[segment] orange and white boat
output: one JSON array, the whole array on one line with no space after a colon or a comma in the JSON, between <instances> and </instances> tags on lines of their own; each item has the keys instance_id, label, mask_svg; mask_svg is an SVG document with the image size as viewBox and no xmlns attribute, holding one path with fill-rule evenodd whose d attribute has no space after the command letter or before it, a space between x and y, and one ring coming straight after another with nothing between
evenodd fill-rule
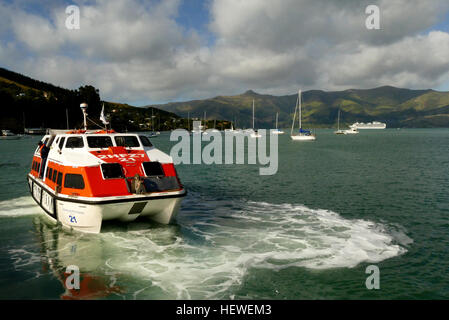
<instances>
[{"instance_id":1,"label":"orange and white boat","mask_svg":"<svg viewBox=\"0 0 449 320\"><path fill-rule=\"evenodd\" d=\"M86 119L84 130L52 130L40 140L50 149L44 168L38 147L34 153L31 170L27 178L32 197L42 208L50 219L60 222L63 226L76 230L91 233L100 233L102 220L132 221L139 217L146 217L163 224L168 224L175 218L179 210L182 199L187 193L179 179L171 157L153 146L147 136L141 134L119 133L112 130L86 130Z\"/></svg>"}]
</instances>

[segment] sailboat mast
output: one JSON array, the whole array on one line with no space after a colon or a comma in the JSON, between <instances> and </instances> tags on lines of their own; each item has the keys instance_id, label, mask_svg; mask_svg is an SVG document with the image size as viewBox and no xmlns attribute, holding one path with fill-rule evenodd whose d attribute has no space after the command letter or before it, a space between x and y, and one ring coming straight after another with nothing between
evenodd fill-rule
<instances>
[{"instance_id":1,"label":"sailboat mast","mask_svg":"<svg viewBox=\"0 0 449 320\"><path fill-rule=\"evenodd\" d=\"M299 90L298 95L298 99L299 115L299 126L300 130L302 128L301 123L302 112L301 107L302 109L301 100L301 90Z\"/></svg>"},{"instance_id":2,"label":"sailboat mast","mask_svg":"<svg viewBox=\"0 0 449 320\"><path fill-rule=\"evenodd\" d=\"M254 121L254 116L255 118L254 111L254 98L253 100L253 126L252 124L253 130L255 128Z\"/></svg>"},{"instance_id":3,"label":"sailboat mast","mask_svg":"<svg viewBox=\"0 0 449 320\"><path fill-rule=\"evenodd\" d=\"M296 112L298 105L298 101L299 97L298 97L296 102L295 107L294 117L292 122L291 135L293 135L294 125L296 116Z\"/></svg>"},{"instance_id":4,"label":"sailboat mast","mask_svg":"<svg viewBox=\"0 0 449 320\"><path fill-rule=\"evenodd\" d=\"M278 127L278 118L279 114L280 113L276 112L276 131Z\"/></svg>"},{"instance_id":5,"label":"sailboat mast","mask_svg":"<svg viewBox=\"0 0 449 320\"><path fill-rule=\"evenodd\" d=\"M338 126L337 130L339 131L341 129L339 129L340 115L340 110L339 108L338 115Z\"/></svg>"}]
</instances>

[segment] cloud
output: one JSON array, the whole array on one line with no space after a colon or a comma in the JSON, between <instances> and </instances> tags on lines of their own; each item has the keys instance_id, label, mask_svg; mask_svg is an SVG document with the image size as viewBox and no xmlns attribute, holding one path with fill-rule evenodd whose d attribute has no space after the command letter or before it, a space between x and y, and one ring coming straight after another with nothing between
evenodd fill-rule
<instances>
[{"instance_id":1,"label":"cloud","mask_svg":"<svg viewBox=\"0 0 449 320\"><path fill-rule=\"evenodd\" d=\"M418 88L437 87L446 82L449 70L449 34L439 31L427 32L440 21L449 8L446 0L419 1L415 0L343 0L339 1L311 0L285 0L275 1L253 0L210 0L208 7L210 11L209 30L193 30L179 24L181 0L147 1L106 0L88 1L78 0L81 16L81 30L69 30L65 28L65 4L53 0L38 10L25 1L17 1L12 4L0 4L0 59L5 67L45 81L70 88L89 83L99 88L103 99L132 103L139 101L156 102L209 97L219 94L237 94L249 89L272 94L291 94L299 88L327 90L391 85ZM366 30L365 25L365 6L376 3L381 9L381 30ZM212 36L214 41L204 38Z\"/></svg>"}]
</instances>

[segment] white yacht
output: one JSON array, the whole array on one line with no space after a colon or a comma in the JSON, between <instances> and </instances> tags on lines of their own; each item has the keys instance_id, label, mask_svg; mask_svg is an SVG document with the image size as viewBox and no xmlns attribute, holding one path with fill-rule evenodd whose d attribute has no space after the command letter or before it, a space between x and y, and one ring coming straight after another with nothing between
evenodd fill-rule
<instances>
[{"instance_id":1,"label":"white yacht","mask_svg":"<svg viewBox=\"0 0 449 320\"><path fill-rule=\"evenodd\" d=\"M273 129L273 134L284 134L284 131L278 129L278 113L276 113L276 127L274 131Z\"/></svg>"},{"instance_id":2,"label":"white yacht","mask_svg":"<svg viewBox=\"0 0 449 320\"><path fill-rule=\"evenodd\" d=\"M1 132L0 139L5 140L16 140L21 138L22 137L13 133L9 130L1 130Z\"/></svg>"},{"instance_id":3,"label":"white yacht","mask_svg":"<svg viewBox=\"0 0 449 320\"><path fill-rule=\"evenodd\" d=\"M295 107L295 111L292 124L291 135L291 139L295 141L312 141L316 140L316 135L312 134L310 130L306 130L302 129L301 118L302 117L301 110L302 109L301 104L301 90L299 90L298 95L297 102ZM299 130L298 134L293 134L296 115L297 109L298 109Z\"/></svg>"},{"instance_id":4,"label":"white yacht","mask_svg":"<svg viewBox=\"0 0 449 320\"><path fill-rule=\"evenodd\" d=\"M342 135L345 134L344 130L341 130L339 126L340 120L340 110L339 108L338 113L337 129L337 131L334 131L334 134Z\"/></svg>"},{"instance_id":5,"label":"white yacht","mask_svg":"<svg viewBox=\"0 0 449 320\"><path fill-rule=\"evenodd\" d=\"M260 138L261 136L257 129L255 129L255 115L254 98L253 100L253 126L252 131L248 131L250 135L251 138Z\"/></svg>"}]
</instances>

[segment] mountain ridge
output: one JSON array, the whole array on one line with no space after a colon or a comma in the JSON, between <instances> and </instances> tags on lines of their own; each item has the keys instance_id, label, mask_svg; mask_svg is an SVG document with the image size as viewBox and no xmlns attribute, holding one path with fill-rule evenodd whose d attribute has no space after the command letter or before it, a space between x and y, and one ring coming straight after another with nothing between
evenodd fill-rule
<instances>
[{"instance_id":1,"label":"mountain ridge","mask_svg":"<svg viewBox=\"0 0 449 320\"><path fill-rule=\"evenodd\" d=\"M341 109L341 124L348 125L357 121L362 122L379 121L386 122L388 127L449 127L449 92L439 91L431 89L416 89L399 88L389 85L367 89L357 89L353 88L340 91L327 91L315 89L302 92L303 120L304 126L319 127L334 127L337 119L338 109ZM155 107L175 113L183 117L187 116L201 118L205 110L209 119L226 119L232 121L236 118L238 127L250 127L252 122L252 98L255 102L256 126L260 128L270 128L274 126L276 112L279 112L279 127L290 127L298 93L279 96L267 94L260 94L250 89L240 94L229 96L216 96L211 98L144 106L148 107Z\"/></svg>"}]
</instances>

